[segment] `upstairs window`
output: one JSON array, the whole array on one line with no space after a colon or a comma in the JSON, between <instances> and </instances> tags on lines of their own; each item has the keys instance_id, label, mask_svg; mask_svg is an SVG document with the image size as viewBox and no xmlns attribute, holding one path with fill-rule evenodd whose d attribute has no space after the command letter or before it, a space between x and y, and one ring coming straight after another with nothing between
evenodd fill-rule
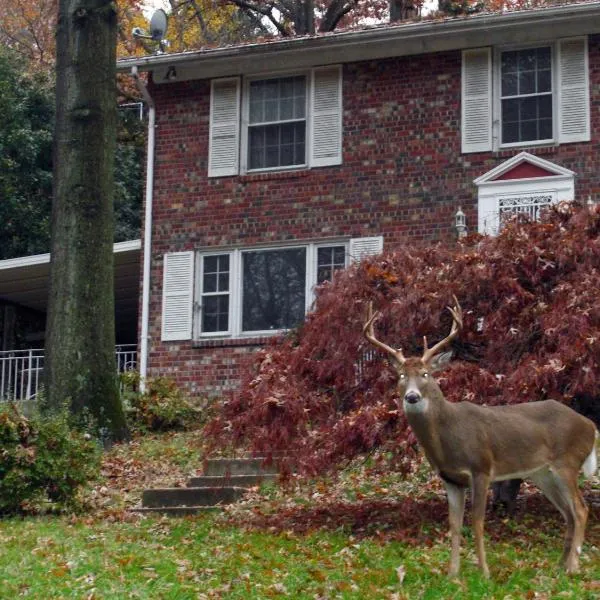
<instances>
[{"instance_id":1,"label":"upstairs window","mask_svg":"<svg viewBox=\"0 0 600 600\"><path fill-rule=\"evenodd\" d=\"M306 162L306 78L302 76L252 81L249 86L248 164L248 169L252 170L294 166L303 166Z\"/></svg>"},{"instance_id":2,"label":"upstairs window","mask_svg":"<svg viewBox=\"0 0 600 600\"><path fill-rule=\"evenodd\" d=\"M552 57L551 47L544 47L501 52L501 122L502 144L508 144L538 141L551 141L553 137L553 94L551 61Z\"/></svg>"},{"instance_id":3,"label":"upstairs window","mask_svg":"<svg viewBox=\"0 0 600 600\"><path fill-rule=\"evenodd\" d=\"M564 38L564 39L534 47L493 48L489 47L465 50L462 56L461 137L463 153L496 151L513 147L590 141L590 111L587 37Z\"/></svg>"},{"instance_id":4,"label":"upstairs window","mask_svg":"<svg viewBox=\"0 0 600 600\"><path fill-rule=\"evenodd\" d=\"M342 72L341 66L326 66L280 76L217 79L211 82L209 160L208 177L221 177L261 171L296 168L311 168L338 165L342 162Z\"/></svg>"}]
</instances>

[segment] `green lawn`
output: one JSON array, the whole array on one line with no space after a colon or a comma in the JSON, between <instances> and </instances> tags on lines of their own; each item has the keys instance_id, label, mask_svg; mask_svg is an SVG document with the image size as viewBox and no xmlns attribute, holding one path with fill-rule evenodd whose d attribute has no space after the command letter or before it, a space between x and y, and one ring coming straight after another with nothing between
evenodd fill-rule
<instances>
[{"instance_id":1,"label":"green lawn","mask_svg":"<svg viewBox=\"0 0 600 600\"><path fill-rule=\"evenodd\" d=\"M291 597L296 598L560 598L593 599L600 595L600 556L597 549L586 548L583 558L583 575L568 578L554 566L559 556L556 531L539 529L527 535L519 534L488 545L493 576L491 581L482 580L474 566L471 549L466 551L463 574L458 581L449 581L444 574L449 551L440 530L431 531L433 545L419 546L371 536L358 538L343 531L318 530L304 535L292 532L246 531L241 527L227 524L214 513L176 521L150 517L130 522L58 518L14 519L0 523L0 598L162 598L166 599Z\"/></svg>"},{"instance_id":2,"label":"green lawn","mask_svg":"<svg viewBox=\"0 0 600 600\"><path fill-rule=\"evenodd\" d=\"M132 446L118 448L107 457L103 478L90 492L91 512L78 516L13 518L0 521L0 599L25 598L50 599L121 599L132 598L180 600L204 598L408 599L493 598L508 600L570 598L581 600L600 598L600 512L596 504L590 516L580 575L568 577L556 567L562 544L563 525L543 498L529 492L514 519L489 516L487 526L487 547L492 579L483 581L475 567L470 529L466 526L461 577L453 581L444 576L449 555L445 502L434 479L423 472L407 483L363 466L349 471L338 481L299 482L285 491L276 488L254 491L246 502L224 513L213 512L183 519L134 516L126 510L139 496L139 489L160 472L175 479L195 463L199 446L186 435L147 439ZM585 486L588 498L598 499L598 480Z\"/></svg>"}]
</instances>

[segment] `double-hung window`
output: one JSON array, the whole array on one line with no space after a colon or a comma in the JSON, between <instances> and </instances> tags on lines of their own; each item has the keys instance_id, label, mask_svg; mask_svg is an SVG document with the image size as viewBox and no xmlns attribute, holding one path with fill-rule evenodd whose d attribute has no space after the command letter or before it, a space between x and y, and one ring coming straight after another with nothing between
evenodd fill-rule
<instances>
[{"instance_id":1,"label":"double-hung window","mask_svg":"<svg viewBox=\"0 0 600 600\"><path fill-rule=\"evenodd\" d=\"M342 164L342 71L340 66L326 66L293 73L246 78L213 79L211 85L209 160L208 177L219 177L280 169L321 167Z\"/></svg>"},{"instance_id":2,"label":"double-hung window","mask_svg":"<svg viewBox=\"0 0 600 600\"><path fill-rule=\"evenodd\" d=\"M248 170L268 169L297 166L302 166L306 164L307 99L306 95L307 85L305 76L294 76L250 81L247 89L249 109L247 144L247 160Z\"/></svg>"},{"instance_id":3,"label":"double-hung window","mask_svg":"<svg viewBox=\"0 0 600 600\"><path fill-rule=\"evenodd\" d=\"M468 49L463 52L462 61L461 135L463 152L480 152L535 145L590 141L590 111L587 37L561 39L535 46Z\"/></svg>"},{"instance_id":4,"label":"double-hung window","mask_svg":"<svg viewBox=\"0 0 600 600\"><path fill-rule=\"evenodd\" d=\"M548 46L501 52L500 67L501 145L529 142L553 141L553 95L552 72L552 48Z\"/></svg>"}]
</instances>

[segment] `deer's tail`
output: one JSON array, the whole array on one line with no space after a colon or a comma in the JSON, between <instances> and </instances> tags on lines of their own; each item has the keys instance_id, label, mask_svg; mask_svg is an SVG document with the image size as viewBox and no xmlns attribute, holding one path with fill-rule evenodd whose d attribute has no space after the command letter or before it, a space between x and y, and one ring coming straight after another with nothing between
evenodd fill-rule
<instances>
[{"instance_id":1,"label":"deer's tail","mask_svg":"<svg viewBox=\"0 0 600 600\"><path fill-rule=\"evenodd\" d=\"M598 460L596 450L596 441L600 435L596 429L595 435L595 439L590 453L582 465L582 469L585 476L589 478L593 476L598 468Z\"/></svg>"}]
</instances>

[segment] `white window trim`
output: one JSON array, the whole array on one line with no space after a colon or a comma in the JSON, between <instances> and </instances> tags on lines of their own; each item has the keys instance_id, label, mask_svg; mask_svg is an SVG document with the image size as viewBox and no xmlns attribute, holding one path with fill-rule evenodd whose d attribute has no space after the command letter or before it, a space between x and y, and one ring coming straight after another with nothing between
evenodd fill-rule
<instances>
[{"instance_id":1,"label":"white window trim","mask_svg":"<svg viewBox=\"0 0 600 600\"><path fill-rule=\"evenodd\" d=\"M240 174L247 174L288 171L308 168L309 164L310 133L310 116L309 111L311 107L309 99L312 95L312 82L311 71L302 70L304 71L298 71L279 73L271 73L267 75L260 75L243 78L243 89L241 101L241 118L240 169ZM305 145L305 161L301 164L254 169L248 169L249 130L250 84L254 81L262 81L270 79L278 79L295 76L304 76L306 81L305 92L305 115L304 120L306 124Z\"/></svg>"},{"instance_id":2,"label":"white window trim","mask_svg":"<svg viewBox=\"0 0 600 600\"><path fill-rule=\"evenodd\" d=\"M232 287L234 283L233 267L230 255L229 276L229 292L228 290L230 308L228 321L229 325L228 331L203 333L201 327L202 323L201 319L202 315L201 310L202 303L204 296L209 294L204 294L202 288L202 284L204 276L204 258L211 256L219 256L231 253L227 252L212 251L210 252L204 252L198 255L197 265L198 274L195 285L195 296L199 300L195 302L194 317L194 324L193 326L195 338L214 337L227 337L231 336L232 330L231 315Z\"/></svg>"},{"instance_id":3,"label":"white window trim","mask_svg":"<svg viewBox=\"0 0 600 600\"><path fill-rule=\"evenodd\" d=\"M559 93L558 60L558 40L551 40L516 46L510 45L493 47L493 84L492 88L493 132L493 151L525 147L545 146L558 144L559 116L559 108L558 97ZM523 50L544 47L551 47L551 64L552 74L551 78L552 100L552 123L553 137L548 139L509 143L502 143L501 76L501 56L503 52Z\"/></svg>"},{"instance_id":4,"label":"white window trim","mask_svg":"<svg viewBox=\"0 0 600 600\"><path fill-rule=\"evenodd\" d=\"M349 239L335 241L330 240L322 242L314 241L303 243L299 242L266 246L251 246L218 251L197 251L197 273L195 279L195 297L200 300L195 304L194 319L194 338L198 340L210 339L245 338L263 337L280 334L288 329L268 330L242 331L242 308L243 304L242 273L242 257L245 252L255 252L281 250L299 248L306 249L306 268L305 315L310 311L314 303L317 278L317 248L343 246L345 250L346 260L345 267L349 265L351 261L349 250ZM229 330L225 332L201 332L202 315L201 311L202 291L202 279L203 257L208 256L223 255L227 253L230 257L230 283Z\"/></svg>"}]
</instances>

